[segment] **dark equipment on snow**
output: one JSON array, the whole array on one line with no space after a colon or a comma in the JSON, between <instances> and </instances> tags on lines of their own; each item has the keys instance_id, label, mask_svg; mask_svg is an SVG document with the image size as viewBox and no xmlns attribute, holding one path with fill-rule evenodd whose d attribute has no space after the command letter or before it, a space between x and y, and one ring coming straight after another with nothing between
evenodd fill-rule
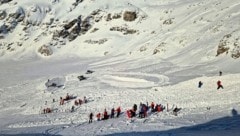
<instances>
[{"instance_id":1,"label":"dark equipment on snow","mask_svg":"<svg viewBox=\"0 0 240 136\"><path fill-rule=\"evenodd\" d=\"M79 80L79 81L86 80L88 78L82 75L77 77Z\"/></svg>"}]
</instances>

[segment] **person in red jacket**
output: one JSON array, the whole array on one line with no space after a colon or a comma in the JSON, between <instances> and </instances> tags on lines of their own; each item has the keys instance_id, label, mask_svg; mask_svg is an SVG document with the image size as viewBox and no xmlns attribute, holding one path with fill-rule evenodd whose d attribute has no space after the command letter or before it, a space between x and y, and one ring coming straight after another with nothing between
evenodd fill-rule
<instances>
[{"instance_id":1,"label":"person in red jacket","mask_svg":"<svg viewBox=\"0 0 240 136\"><path fill-rule=\"evenodd\" d=\"M117 113L117 116L118 118L121 112L121 110L120 106L116 109Z\"/></svg>"},{"instance_id":2,"label":"person in red jacket","mask_svg":"<svg viewBox=\"0 0 240 136\"><path fill-rule=\"evenodd\" d=\"M217 81L217 87L218 85L217 89L218 89L222 88L223 90L223 87L220 80Z\"/></svg>"},{"instance_id":3,"label":"person in red jacket","mask_svg":"<svg viewBox=\"0 0 240 136\"><path fill-rule=\"evenodd\" d=\"M96 116L98 121L102 120L101 119L101 113L98 113Z\"/></svg>"},{"instance_id":4,"label":"person in red jacket","mask_svg":"<svg viewBox=\"0 0 240 136\"><path fill-rule=\"evenodd\" d=\"M105 108L103 115L103 120L107 120L108 118L109 117L107 112Z\"/></svg>"}]
</instances>

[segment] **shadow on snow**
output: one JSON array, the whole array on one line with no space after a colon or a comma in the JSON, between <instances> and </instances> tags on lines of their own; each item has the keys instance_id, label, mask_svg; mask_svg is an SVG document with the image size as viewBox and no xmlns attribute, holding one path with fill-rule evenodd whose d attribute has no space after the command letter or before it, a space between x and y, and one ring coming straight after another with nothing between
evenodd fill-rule
<instances>
[{"instance_id":1,"label":"shadow on snow","mask_svg":"<svg viewBox=\"0 0 240 136\"><path fill-rule=\"evenodd\" d=\"M210 122L205 123L192 126L178 128L164 131L156 131L136 132L124 132L109 134L107 136L155 136L240 136L240 116L236 110L232 108L231 114L232 112L232 116L228 116L210 121ZM35 133L37 134L31 133L33 134L28 133L26 134L23 133L19 134L0 134L0 136L60 136L62 135L58 135Z\"/></svg>"},{"instance_id":2,"label":"shadow on snow","mask_svg":"<svg viewBox=\"0 0 240 136\"><path fill-rule=\"evenodd\" d=\"M205 123L192 126L178 128L164 131L156 131L136 132L123 132L106 135L109 136L127 136L125 135L132 136L177 136L240 136L240 116L236 110L234 109L232 109L231 114L232 112L232 116L228 116L210 121Z\"/></svg>"}]
</instances>

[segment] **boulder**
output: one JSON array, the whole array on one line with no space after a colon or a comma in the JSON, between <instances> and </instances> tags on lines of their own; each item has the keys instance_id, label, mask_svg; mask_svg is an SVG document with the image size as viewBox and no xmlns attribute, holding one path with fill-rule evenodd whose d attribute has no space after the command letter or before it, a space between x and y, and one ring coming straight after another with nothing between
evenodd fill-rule
<instances>
[{"instance_id":1,"label":"boulder","mask_svg":"<svg viewBox=\"0 0 240 136\"><path fill-rule=\"evenodd\" d=\"M137 17L137 16L136 12L129 11L125 11L123 15L123 19L126 21L134 21Z\"/></svg>"},{"instance_id":2,"label":"boulder","mask_svg":"<svg viewBox=\"0 0 240 136\"><path fill-rule=\"evenodd\" d=\"M39 53L45 56L49 56L53 54L53 53L52 49L48 46L45 45L41 46L38 50Z\"/></svg>"}]
</instances>

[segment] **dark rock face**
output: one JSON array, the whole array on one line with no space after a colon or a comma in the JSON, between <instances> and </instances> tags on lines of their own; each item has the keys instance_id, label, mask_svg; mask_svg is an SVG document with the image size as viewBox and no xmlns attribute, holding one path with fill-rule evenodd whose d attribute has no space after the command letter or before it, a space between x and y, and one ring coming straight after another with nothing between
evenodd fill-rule
<instances>
[{"instance_id":1,"label":"dark rock face","mask_svg":"<svg viewBox=\"0 0 240 136\"><path fill-rule=\"evenodd\" d=\"M0 20L1 20L5 19L7 15L6 11L2 10L0 10Z\"/></svg>"},{"instance_id":2,"label":"dark rock face","mask_svg":"<svg viewBox=\"0 0 240 136\"><path fill-rule=\"evenodd\" d=\"M3 4L13 1L11 0L0 0L0 5Z\"/></svg>"},{"instance_id":3,"label":"dark rock face","mask_svg":"<svg viewBox=\"0 0 240 136\"><path fill-rule=\"evenodd\" d=\"M90 24L90 20L94 17L90 16L86 17L82 22L81 17L80 15L78 18L79 19L74 19L68 23L64 25L62 30L55 31L53 35L53 39L56 40L59 38L68 38L69 41L72 41L76 39L79 35L84 34L90 29L91 29L92 25Z\"/></svg>"}]
</instances>

